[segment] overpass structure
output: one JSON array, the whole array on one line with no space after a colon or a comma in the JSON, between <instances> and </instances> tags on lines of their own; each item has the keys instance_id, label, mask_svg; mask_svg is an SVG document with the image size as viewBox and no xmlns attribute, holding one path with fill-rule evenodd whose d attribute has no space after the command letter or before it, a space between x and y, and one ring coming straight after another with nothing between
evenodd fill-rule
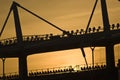
<instances>
[{"instance_id":1,"label":"overpass structure","mask_svg":"<svg viewBox=\"0 0 120 80\"><path fill-rule=\"evenodd\" d=\"M84 48L87 47L105 47L106 51L106 64L108 71L109 69L111 73L113 72L115 68L114 49L114 45L120 43L120 26L119 22L117 25L110 25L109 20L107 9L106 0L100 0L101 2L101 6L103 21L103 29L99 27L97 29L93 28L94 29L89 28L90 23L95 9L97 4L98 0L96 0L91 16L85 31L82 29L79 31L78 29L75 34L73 31L69 32L62 29L50 22L34 13L15 2L13 2L9 12L2 29L0 35L1 36L3 32L8 19L12 11L13 11L14 18L15 24L16 33L16 37L0 40L0 58L9 58L18 57L19 59L19 75L21 80L23 79L27 79L28 74L27 67L27 56L30 55L40 53L55 51L70 49L80 48L82 51L84 57L85 57ZM58 29L64 33L61 35L55 35L51 34L43 35L23 35L19 18L18 9L17 7L19 7L30 13L35 16L44 21L53 27L57 28Z\"/></svg>"}]
</instances>

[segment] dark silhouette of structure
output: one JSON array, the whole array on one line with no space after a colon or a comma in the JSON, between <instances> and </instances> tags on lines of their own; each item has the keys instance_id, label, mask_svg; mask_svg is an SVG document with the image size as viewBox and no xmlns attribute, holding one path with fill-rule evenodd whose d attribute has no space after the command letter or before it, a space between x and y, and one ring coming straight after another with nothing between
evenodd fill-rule
<instances>
[{"instance_id":1,"label":"dark silhouette of structure","mask_svg":"<svg viewBox=\"0 0 120 80\"><path fill-rule=\"evenodd\" d=\"M51 80L56 80L62 79L69 80L73 79L73 78L77 80L81 78L82 79L90 79L91 77L91 71L94 75L94 78L94 79L99 80L99 79L95 77L96 76L98 77L102 75L100 74L103 74L104 78L99 78L102 79L117 80L117 70L115 66L114 55L114 45L120 43L120 37L119 39L120 33L120 24L110 26L107 9L106 2L106 0L100 0L101 2L102 15L103 19L103 24L104 28L102 30L99 26L96 30L95 26L93 29L89 28L89 25L91 21L95 8L97 4L98 0L96 0L95 5L94 7L87 26L86 30L85 32L82 28L79 32L79 30L76 30L76 32L72 31L71 32L63 30L62 29L43 18L30 11L19 4L15 2L13 2L9 12L2 29L0 35L1 36L6 24L9 17L11 13L12 10L13 12L15 25L16 33L16 37L12 38L5 39L0 41L0 58L14 57L18 57L19 59L19 80L25 80L30 79L30 80L34 78L38 79ZM92 71L89 69L86 71L74 73L71 73L74 71L69 71L69 74L64 73L62 74L47 75L41 76L32 76L28 77L27 64L27 56L30 55L38 53L48 52L53 51L64 50L68 49L81 48L84 57L85 59L84 47L105 47L106 49L106 68L104 69L96 70L92 70ZM43 35L33 35L23 36L20 23L18 11L17 7L19 7L30 13L40 19L59 30L63 32L63 34L61 35L55 35L51 34ZM53 78L53 76L55 76L58 78ZM17 75L14 77L18 77ZM116 28L116 29L113 28L117 27ZM105 77L104 75L106 75L106 77ZM93 65L94 67L94 62Z\"/></svg>"}]
</instances>

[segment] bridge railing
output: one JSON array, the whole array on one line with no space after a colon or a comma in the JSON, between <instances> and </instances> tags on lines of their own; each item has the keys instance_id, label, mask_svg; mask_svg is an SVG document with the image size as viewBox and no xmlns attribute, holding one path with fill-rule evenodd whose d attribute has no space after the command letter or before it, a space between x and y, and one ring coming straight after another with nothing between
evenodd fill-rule
<instances>
[{"instance_id":1,"label":"bridge railing","mask_svg":"<svg viewBox=\"0 0 120 80\"><path fill-rule=\"evenodd\" d=\"M102 63L95 63L93 68L92 64L89 64L88 67L84 64L77 65L73 66L65 66L59 67L47 68L41 69L29 70L28 75L30 77L45 75L51 75L56 74L71 73L82 72L86 71L99 70L106 69L106 63L104 62L100 62ZM19 74L16 72L12 72L14 73L9 73L5 74L5 78L9 80L10 79L14 79L19 78ZM0 76L0 80L2 80L2 73ZM118 63L117 61L116 63Z\"/></svg>"},{"instance_id":2,"label":"bridge railing","mask_svg":"<svg viewBox=\"0 0 120 80\"><path fill-rule=\"evenodd\" d=\"M120 24L118 23L116 24L114 24L110 25L110 29L113 30L115 30L120 29Z\"/></svg>"},{"instance_id":3,"label":"bridge railing","mask_svg":"<svg viewBox=\"0 0 120 80\"><path fill-rule=\"evenodd\" d=\"M27 42L40 41L44 41L48 40L57 39L68 37L70 37L70 35L74 36L78 35L82 35L85 34L85 30L84 29L80 29L80 30L73 31L73 30L67 32L71 35L64 34L58 35L49 34L41 35L24 35L23 38L23 42ZM0 40L0 46L5 46L15 44L17 43L17 38L15 37L11 37L13 38L9 38ZM93 33L102 32L104 31L102 27L101 29L101 26L98 26L98 28L94 27L90 27L87 32L87 34ZM118 23L116 24L114 24L110 25L110 30L116 30L120 29L120 24Z\"/></svg>"},{"instance_id":4,"label":"bridge railing","mask_svg":"<svg viewBox=\"0 0 120 80\"><path fill-rule=\"evenodd\" d=\"M29 72L29 76L35 76L46 75L57 74L68 73L79 72L92 70L96 70L105 69L106 68L106 64L104 63L100 63L98 64L97 62L93 68L92 64L89 64L88 68L85 64L83 65L70 66L56 67L52 68L40 69L32 70Z\"/></svg>"},{"instance_id":5,"label":"bridge railing","mask_svg":"<svg viewBox=\"0 0 120 80\"><path fill-rule=\"evenodd\" d=\"M13 38L9 38L0 40L0 45L2 46L9 45L17 43L17 38L15 37L11 37Z\"/></svg>"},{"instance_id":6,"label":"bridge railing","mask_svg":"<svg viewBox=\"0 0 120 80\"><path fill-rule=\"evenodd\" d=\"M18 78L19 76L18 72L13 72L9 73L6 73L5 76L5 80L9 80ZM3 80L2 74L0 74L0 80Z\"/></svg>"}]
</instances>

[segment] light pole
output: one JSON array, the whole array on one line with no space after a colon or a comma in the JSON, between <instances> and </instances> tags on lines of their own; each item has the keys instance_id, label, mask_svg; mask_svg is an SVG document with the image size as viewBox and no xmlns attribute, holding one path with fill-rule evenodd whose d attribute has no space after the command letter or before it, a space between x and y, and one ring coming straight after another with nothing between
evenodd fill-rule
<instances>
[{"instance_id":1,"label":"light pole","mask_svg":"<svg viewBox=\"0 0 120 80\"><path fill-rule=\"evenodd\" d=\"M3 63L3 80L5 80L5 62L6 58L1 58Z\"/></svg>"},{"instance_id":2,"label":"light pole","mask_svg":"<svg viewBox=\"0 0 120 80\"><path fill-rule=\"evenodd\" d=\"M92 64L94 70L94 51L95 47L90 47L92 51Z\"/></svg>"}]
</instances>

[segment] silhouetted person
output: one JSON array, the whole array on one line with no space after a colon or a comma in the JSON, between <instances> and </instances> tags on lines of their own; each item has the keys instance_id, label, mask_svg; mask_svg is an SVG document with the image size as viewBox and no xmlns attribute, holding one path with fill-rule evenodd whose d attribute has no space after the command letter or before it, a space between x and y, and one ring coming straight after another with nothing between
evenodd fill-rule
<instances>
[{"instance_id":1,"label":"silhouetted person","mask_svg":"<svg viewBox=\"0 0 120 80\"><path fill-rule=\"evenodd\" d=\"M53 35L51 32L50 36L50 40L53 36Z\"/></svg>"},{"instance_id":2,"label":"silhouetted person","mask_svg":"<svg viewBox=\"0 0 120 80\"><path fill-rule=\"evenodd\" d=\"M77 35L79 31L78 28L75 33L75 35Z\"/></svg>"},{"instance_id":3,"label":"silhouetted person","mask_svg":"<svg viewBox=\"0 0 120 80\"><path fill-rule=\"evenodd\" d=\"M32 35L31 37L31 41L34 41L34 37Z\"/></svg>"},{"instance_id":4,"label":"silhouetted person","mask_svg":"<svg viewBox=\"0 0 120 80\"><path fill-rule=\"evenodd\" d=\"M112 24L112 31L115 27L115 24Z\"/></svg>"},{"instance_id":5,"label":"silhouetted person","mask_svg":"<svg viewBox=\"0 0 120 80\"><path fill-rule=\"evenodd\" d=\"M6 40L5 43L5 45L8 45L8 40Z\"/></svg>"},{"instance_id":6,"label":"silhouetted person","mask_svg":"<svg viewBox=\"0 0 120 80\"><path fill-rule=\"evenodd\" d=\"M27 37L27 41L29 41L29 37Z\"/></svg>"},{"instance_id":7,"label":"silhouetted person","mask_svg":"<svg viewBox=\"0 0 120 80\"><path fill-rule=\"evenodd\" d=\"M120 25L118 22L116 26L117 28L118 30L120 26Z\"/></svg>"},{"instance_id":8,"label":"silhouetted person","mask_svg":"<svg viewBox=\"0 0 120 80\"><path fill-rule=\"evenodd\" d=\"M9 40L9 44L12 44L12 40Z\"/></svg>"},{"instance_id":9,"label":"silhouetted person","mask_svg":"<svg viewBox=\"0 0 120 80\"><path fill-rule=\"evenodd\" d=\"M96 28L94 26L93 28L93 32L95 32Z\"/></svg>"},{"instance_id":10,"label":"silhouetted person","mask_svg":"<svg viewBox=\"0 0 120 80\"><path fill-rule=\"evenodd\" d=\"M74 33L74 31L72 29L71 32L72 36Z\"/></svg>"},{"instance_id":11,"label":"silhouetted person","mask_svg":"<svg viewBox=\"0 0 120 80\"><path fill-rule=\"evenodd\" d=\"M35 36L35 40L37 40L38 42L39 39L37 35Z\"/></svg>"},{"instance_id":12,"label":"silhouetted person","mask_svg":"<svg viewBox=\"0 0 120 80\"><path fill-rule=\"evenodd\" d=\"M97 32L99 32L101 28L100 25L97 30Z\"/></svg>"},{"instance_id":13,"label":"silhouetted person","mask_svg":"<svg viewBox=\"0 0 120 80\"><path fill-rule=\"evenodd\" d=\"M91 28L89 28L88 30L89 34L91 32Z\"/></svg>"},{"instance_id":14,"label":"silhouetted person","mask_svg":"<svg viewBox=\"0 0 120 80\"><path fill-rule=\"evenodd\" d=\"M47 35L46 33L45 39L47 40L49 37L48 33Z\"/></svg>"},{"instance_id":15,"label":"silhouetted person","mask_svg":"<svg viewBox=\"0 0 120 80\"><path fill-rule=\"evenodd\" d=\"M82 28L80 31L80 34L84 34L84 30Z\"/></svg>"}]
</instances>

